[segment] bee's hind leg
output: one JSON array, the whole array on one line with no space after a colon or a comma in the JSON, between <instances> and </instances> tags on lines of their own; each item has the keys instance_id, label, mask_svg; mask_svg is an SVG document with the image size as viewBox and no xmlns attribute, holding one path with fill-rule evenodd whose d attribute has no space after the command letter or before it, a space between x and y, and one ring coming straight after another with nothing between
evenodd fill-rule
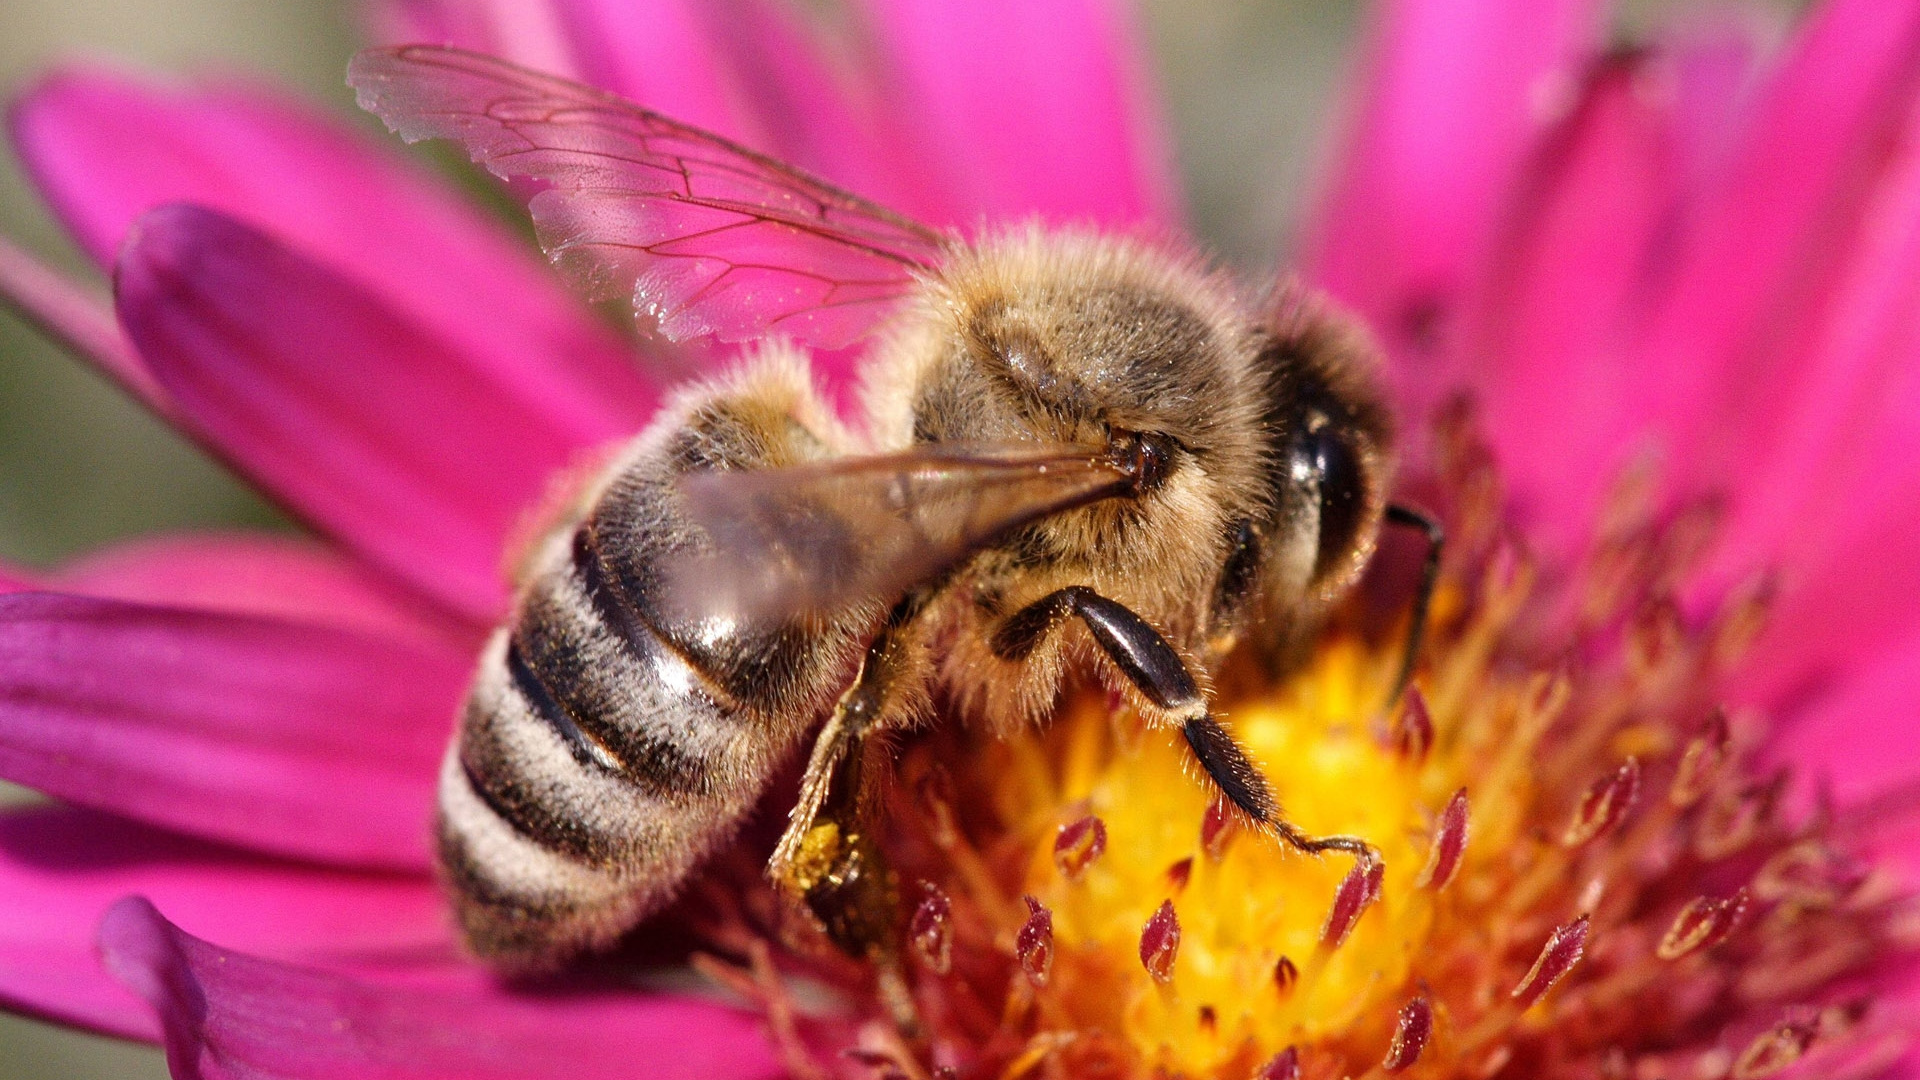
<instances>
[{"instance_id":1,"label":"bee's hind leg","mask_svg":"<svg viewBox=\"0 0 1920 1080\"><path fill-rule=\"evenodd\" d=\"M911 1036L918 1034L919 1022L904 975L898 939L899 907L897 882L873 835L873 803L877 780L871 758L883 751L871 737L899 723L908 645L898 631L904 622L902 606L874 641L852 686L844 693L816 739L789 822L767 867L775 886L801 909L839 950L873 965L881 994L901 1031Z\"/></svg>"},{"instance_id":2,"label":"bee's hind leg","mask_svg":"<svg viewBox=\"0 0 1920 1080\"><path fill-rule=\"evenodd\" d=\"M1211 712L1195 678L1178 652L1147 622L1125 606L1081 585L1055 591L1008 617L996 630L990 643L996 655L1009 660L1022 660L1069 618L1078 616L1117 669L1141 692L1164 723L1178 724L1197 761L1226 800L1262 829L1289 846L1308 853L1343 851L1370 865L1379 859L1376 850L1362 839L1346 836L1312 837L1284 819L1266 778Z\"/></svg>"}]
</instances>

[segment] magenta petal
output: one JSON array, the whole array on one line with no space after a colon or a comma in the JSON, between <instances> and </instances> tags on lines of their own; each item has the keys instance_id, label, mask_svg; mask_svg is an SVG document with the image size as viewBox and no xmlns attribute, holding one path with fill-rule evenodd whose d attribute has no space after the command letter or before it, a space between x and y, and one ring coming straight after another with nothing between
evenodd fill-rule
<instances>
[{"instance_id":1,"label":"magenta petal","mask_svg":"<svg viewBox=\"0 0 1920 1080\"><path fill-rule=\"evenodd\" d=\"M1790 765L1797 776L1831 794L1837 805L1856 808L1870 803L1876 797L1899 791L1920 791L1920 762L1913 754L1916 708L1914 689L1920 682L1920 632L1886 644L1872 653L1856 656L1844 673L1774 727L1767 750L1772 761ZM1909 863L1920 869L1920 857Z\"/></svg>"},{"instance_id":2,"label":"magenta petal","mask_svg":"<svg viewBox=\"0 0 1920 1080\"><path fill-rule=\"evenodd\" d=\"M212 207L263 228L368 287L502 380L516 383L554 419L590 442L633 431L650 415L654 395L632 369L625 348L574 301L520 242L430 178L417 174L378 145L265 90L233 85L167 88L116 75L70 70L47 77L16 104L12 118L14 139L29 172L81 244L104 267L110 267L135 220L157 205L184 200Z\"/></svg>"},{"instance_id":3,"label":"magenta petal","mask_svg":"<svg viewBox=\"0 0 1920 1080\"><path fill-rule=\"evenodd\" d=\"M1599 5L1593 0L1389 0L1376 11L1369 44L1347 107L1346 134L1330 175L1330 185L1306 231L1303 265L1311 279L1368 319L1396 360L1393 376L1412 415L1420 418L1447 380L1435 353L1469 265L1479 255L1523 152L1541 126L1564 108L1577 62L1597 47Z\"/></svg>"},{"instance_id":4,"label":"magenta petal","mask_svg":"<svg viewBox=\"0 0 1920 1080\"><path fill-rule=\"evenodd\" d=\"M0 778L130 817L289 856L348 865L418 870L429 865L428 840L435 774L470 663L464 656L407 640L268 618L193 611L42 593L0 595Z\"/></svg>"},{"instance_id":5,"label":"magenta petal","mask_svg":"<svg viewBox=\"0 0 1920 1080\"><path fill-rule=\"evenodd\" d=\"M1485 260L1476 268L1463 295L1455 342L1484 410L1484 427L1500 456L1503 475L1513 490L1515 511L1533 542L1549 550L1565 551L1589 532L1606 477L1588 457L1594 435L1590 417L1617 414L1638 375L1619 349L1627 312L1646 287L1698 162L1689 154L1705 114L1726 115L1737 80L1718 69L1737 67L1743 38L1730 38L1608 58L1584 74L1566 116L1545 131L1522 165Z\"/></svg>"},{"instance_id":6,"label":"magenta petal","mask_svg":"<svg viewBox=\"0 0 1920 1080\"><path fill-rule=\"evenodd\" d=\"M506 381L467 354L398 313L359 286L233 219L204 208L180 205L158 209L145 218L123 254L117 277L119 312L129 334L195 431L280 501L367 558L473 619L490 623L503 609L507 592L499 568L507 535L553 477L583 449L582 432L555 419L535 385Z\"/></svg>"},{"instance_id":7,"label":"magenta petal","mask_svg":"<svg viewBox=\"0 0 1920 1080\"><path fill-rule=\"evenodd\" d=\"M880 35L884 60L893 62L892 106L935 167L935 175L951 180L958 223L971 226L978 218L1001 221L1037 214L1054 221L1087 221L1110 225L1179 222L1178 196L1165 138L1134 27L1125 6L1115 0L868 0L864 5Z\"/></svg>"},{"instance_id":8,"label":"magenta petal","mask_svg":"<svg viewBox=\"0 0 1920 1080\"><path fill-rule=\"evenodd\" d=\"M196 533L141 539L108 548L62 568L47 581L61 591L125 601L267 616L448 644L460 653L478 653L480 633L473 625L454 621L362 565L310 540L260 533Z\"/></svg>"},{"instance_id":9,"label":"magenta petal","mask_svg":"<svg viewBox=\"0 0 1920 1080\"><path fill-rule=\"evenodd\" d=\"M1782 390L1804 367L1803 351L1854 244L1880 226L1866 217L1870 195L1896 157L1889 153L1920 89L1920 7L1867 0L1839 0L1819 7L1801 28L1796 43L1747 118L1748 135L1704 197L1689 228L1668 289L1650 316L1634 354L1637 379L1627 413L1593 417L1595 427L1630 432L1646 423L1668 437L1669 458L1697 483L1719 482L1744 470L1748 463L1740 432L1770 439L1783 405L1794 398Z\"/></svg>"},{"instance_id":10,"label":"magenta petal","mask_svg":"<svg viewBox=\"0 0 1920 1080\"><path fill-rule=\"evenodd\" d=\"M293 967L216 947L173 926L145 899L134 897L113 906L100 926L102 960L124 984L151 1003L162 1020L171 1071L178 1080L262 1080L283 1077L304 1080L542 1080L623 1080L640 1075L655 1080L747 1080L784 1075L753 1018L698 1000L630 992L614 995L516 996L482 984L466 990L410 990Z\"/></svg>"},{"instance_id":11,"label":"magenta petal","mask_svg":"<svg viewBox=\"0 0 1920 1080\"><path fill-rule=\"evenodd\" d=\"M100 916L115 900L135 892L154 898L188 929L273 958L383 978L450 978L467 968L453 940L443 898L428 877L355 873L269 860L76 808L43 806L0 811L0 1005L80 1027L157 1042L162 1034L150 1009L111 978L99 963L94 938Z\"/></svg>"}]
</instances>

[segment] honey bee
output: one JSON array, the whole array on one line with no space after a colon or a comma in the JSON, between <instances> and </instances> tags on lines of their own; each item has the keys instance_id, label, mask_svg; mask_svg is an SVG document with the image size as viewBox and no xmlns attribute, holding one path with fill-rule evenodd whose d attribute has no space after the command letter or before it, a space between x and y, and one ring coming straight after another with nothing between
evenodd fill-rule
<instances>
[{"instance_id":1,"label":"honey bee","mask_svg":"<svg viewBox=\"0 0 1920 1080\"><path fill-rule=\"evenodd\" d=\"M544 247L595 298L627 298L667 336L761 342L742 373L686 390L604 468L527 562L511 617L488 642L439 782L439 863L473 950L505 967L539 967L606 944L666 903L698 864L732 836L782 764L816 728L797 803L767 869L777 887L815 914L831 940L858 956L884 954L891 935L891 882L868 835L870 797L887 764L884 736L925 721L936 693L997 733L1039 721L1075 672L1101 678L1155 726L1178 729L1221 798L1272 837L1300 850L1377 857L1359 838L1309 836L1285 820L1264 777L1209 709L1209 674L1235 646L1278 660L1357 579L1386 519L1429 530L1429 570L1412 623L1421 626L1439 541L1437 525L1386 503L1394 439L1362 333L1296 288L1254 305L1196 257L1137 239L1025 225L968 239L938 233L740 146L586 87L453 49L416 46L363 51L349 74L361 102L407 140L450 136L499 176L541 184L530 205ZM863 430L850 429L817 395L801 347L844 348L872 332ZM1402 683L1419 645L1410 634Z\"/></svg>"}]
</instances>

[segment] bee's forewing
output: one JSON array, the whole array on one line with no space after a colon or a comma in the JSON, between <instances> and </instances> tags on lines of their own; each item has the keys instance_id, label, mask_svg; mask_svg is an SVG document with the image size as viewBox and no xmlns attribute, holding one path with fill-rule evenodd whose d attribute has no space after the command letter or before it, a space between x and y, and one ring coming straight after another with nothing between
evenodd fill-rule
<instances>
[{"instance_id":1,"label":"bee's forewing","mask_svg":"<svg viewBox=\"0 0 1920 1080\"><path fill-rule=\"evenodd\" d=\"M460 142L475 161L502 177L542 184L530 204L542 246L592 299L624 298L674 340L707 335L734 342L777 332L821 348L840 348L860 338L914 284L914 271L937 265L943 254L943 237L888 210L708 132L687 126L597 90L481 55L443 47L414 45L364 50L348 70L360 103L408 141L445 137Z\"/></svg>"},{"instance_id":2,"label":"bee's forewing","mask_svg":"<svg viewBox=\"0 0 1920 1080\"><path fill-rule=\"evenodd\" d=\"M1059 445L939 443L904 452L775 469L689 474L678 484L690 518L706 534L704 549L671 567L673 603L684 613L769 618L842 611L865 601L889 603L1021 525L1127 491L1133 480L1095 448Z\"/></svg>"}]
</instances>

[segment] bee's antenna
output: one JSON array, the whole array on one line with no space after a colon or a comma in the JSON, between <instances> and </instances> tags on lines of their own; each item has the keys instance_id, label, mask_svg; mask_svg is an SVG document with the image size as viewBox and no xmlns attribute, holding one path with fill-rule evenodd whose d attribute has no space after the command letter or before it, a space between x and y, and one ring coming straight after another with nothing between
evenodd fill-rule
<instances>
[{"instance_id":1,"label":"bee's antenna","mask_svg":"<svg viewBox=\"0 0 1920 1080\"><path fill-rule=\"evenodd\" d=\"M1420 585L1414 600L1401 662L1386 706L1389 711L1398 704L1410 682L1418 661L1426 633L1431 601L1437 585L1444 542L1444 530L1437 519L1420 510L1400 504L1390 504L1385 511L1385 523L1422 530L1428 543Z\"/></svg>"}]
</instances>

